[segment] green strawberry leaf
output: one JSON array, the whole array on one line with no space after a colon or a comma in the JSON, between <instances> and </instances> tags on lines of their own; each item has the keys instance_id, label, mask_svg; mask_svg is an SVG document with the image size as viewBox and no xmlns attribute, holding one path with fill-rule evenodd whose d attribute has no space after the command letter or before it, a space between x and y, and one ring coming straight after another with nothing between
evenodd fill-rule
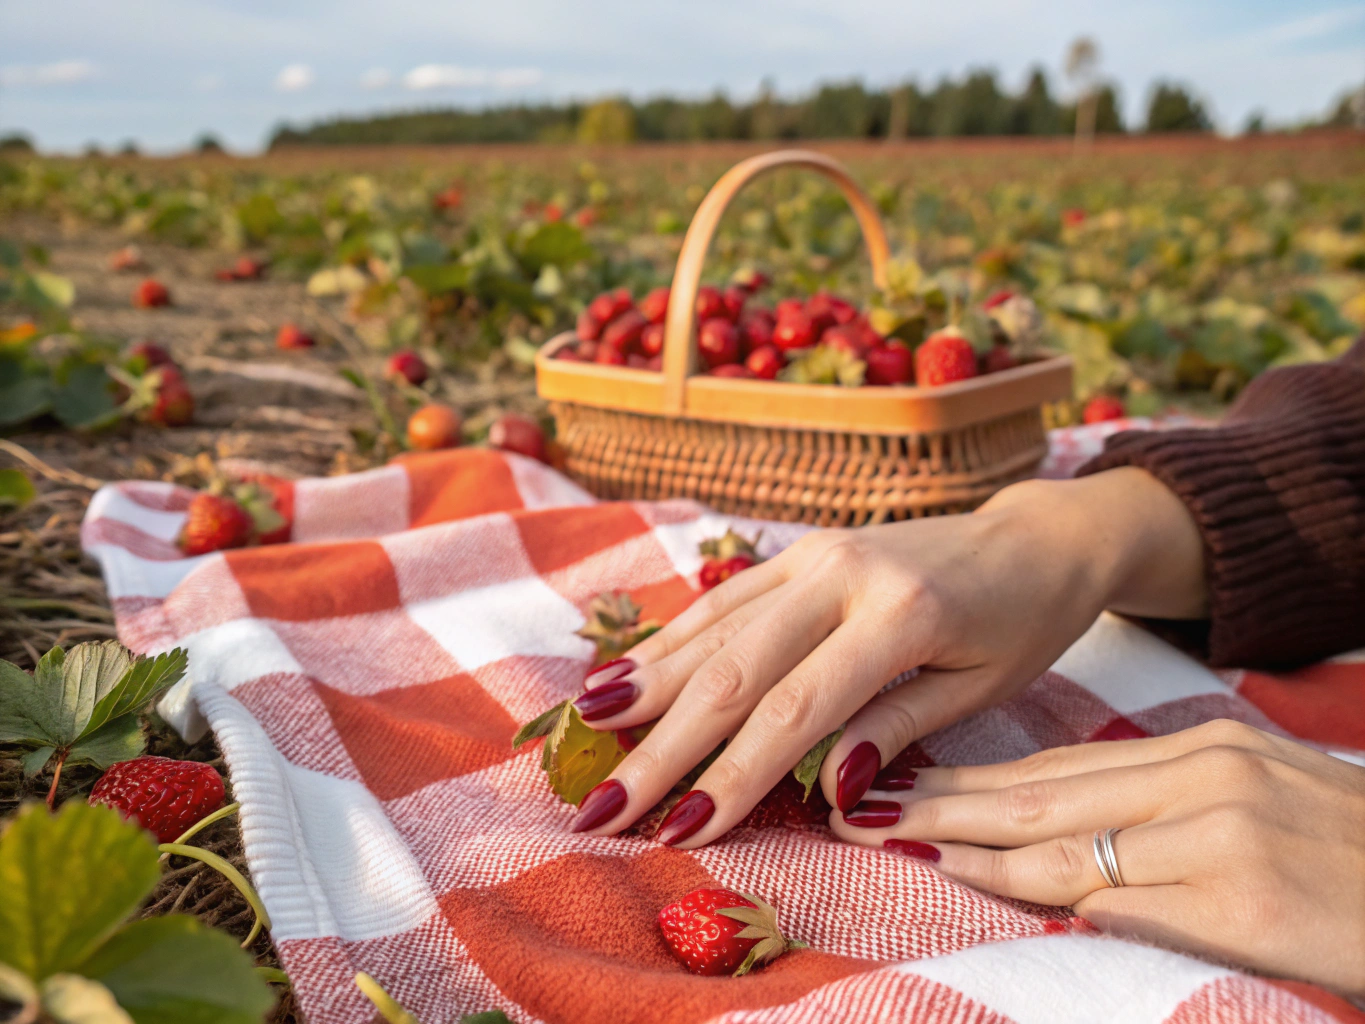
<instances>
[{"instance_id":1,"label":"green strawberry leaf","mask_svg":"<svg viewBox=\"0 0 1365 1024\"><path fill-rule=\"evenodd\" d=\"M566 699L536 717L521 727L512 739L512 746L514 750L533 739L548 736L554 727L565 706L570 701Z\"/></svg>"},{"instance_id":2,"label":"green strawberry leaf","mask_svg":"<svg viewBox=\"0 0 1365 1024\"><path fill-rule=\"evenodd\" d=\"M268 985L256 975L250 958L229 935L209 928L184 914L135 921L116 933L80 967L81 973L107 987L136 1024L258 1024L276 1000Z\"/></svg>"},{"instance_id":3,"label":"green strawberry leaf","mask_svg":"<svg viewBox=\"0 0 1365 1024\"><path fill-rule=\"evenodd\" d=\"M36 496L36 490L32 482L23 471L15 468L0 469L0 509L8 508L22 508L31 502Z\"/></svg>"},{"instance_id":4,"label":"green strawberry leaf","mask_svg":"<svg viewBox=\"0 0 1365 1024\"><path fill-rule=\"evenodd\" d=\"M178 647L152 658L143 657L136 660L129 669L95 706L81 735L85 738L112 719L140 710L183 677L187 664L187 651Z\"/></svg>"},{"instance_id":5,"label":"green strawberry leaf","mask_svg":"<svg viewBox=\"0 0 1365 1024\"><path fill-rule=\"evenodd\" d=\"M46 716L47 705L39 696L44 684L12 663L0 660L0 743L13 743L36 746L50 745L54 747L58 745L49 728L50 723ZM40 660L39 669L44 666Z\"/></svg>"},{"instance_id":6,"label":"green strawberry leaf","mask_svg":"<svg viewBox=\"0 0 1365 1024\"><path fill-rule=\"evenodd\" d=\"M614 731L598 731L587 726L572 703L567 703L546 739L542 763L553 791L568 803L578 805L589 791L604 780L625 757L626 753L621 747Z\"/></svg>"},{"instance_id":7,"label":"green strawberry leaf","mask_svg":"<svg viewBox=\"0 0 1365 1024\"><path fill-rule=\"evenodd\" d=\"M84 733L96 706L123 678L133 663L128 651L115 640L77 644L61 661L61 688L43 690L40 695L53 702L50 707L59 747L68 746ZM50 675L44 672L38 679L40 684Z\"/></svg>"},{"instance_id":8,"label":"green strawberry leaf","mask_svg":"<svg viewBox=\"0 0 1365 1024\"><path fill-rule=\"evenodd\" d=\"M818 779L823 762L829 751L842 735L845 730L841 727L816 743L800 760L793 770L793 775L804 787L803 801L808 800Z\"/></svg>"},{"instance_id":9,"label":"green strawberry leaf","mask_svg":"<svg viewBox=\"0 0 1365 1024\"><path fill-rule=\"evenodd\" d=\"M25 364L22 360L8 356L0 356L0 427L22 423L51 410L51 383L47 372Z\"/></svg>"},{"instance_id":10,"label":"green strawberry leaf","mask_svg":"<svg viewBox=\"0 0 1365 1024\"><path fill-rule=\"evenodd\" d=\"M21 758L21 762L23 773L26 778L31 778L40 774L55 751L55 746L43 746L29 752Z\"/></svg>"},{"instance_id":11,"label":"green strawberry leaf","mask_svg":"<svg viewBox=\"0 0 1365 1024\"><path fill-rule=\"evenodd\" d=\"M41 987L41 1002L46 1014L57 1024L135 1024L127 1012L121 1008L112 992L98 982L73 974L57 974L48 978Z\"/></svg>"},{"instance_id":12,"label":"green strawberry leaf","mask_svg":"<svg viewBox=\"0 0 1365 1024\"><path fill-rule=\"evenodd\" d=\"M159 875L155 844L141 828L124 822L114 810L70 800L54 815L34 803L20 808L0 840L0 959L37 982L58 973L76 970L118 928L152 889Z\"/></svg>"},{"instance_id":13,"label":"green strawberry leaf","mask_svg":"<svg viewBox=\"0 0 1365 1024\"><path fill-rule=\"evenodd\" d=\"M145 746L145 739L140 722L136 715L125 715L106 723L103 727L85 734L69 747L65 764L89 764L103 770L118 762L133 759L141 754Z\"/></svg>"},{"instance_id":14,"label":"green strawberry leaf","mask_svg":"<svg viewBox=\"0 0 1365 1024\"><path fill-rule=\"evenodd\" d=\"M121 409L114 399L113 382L103 365L85 362L71 369L64 384L55 388L52 395L52 406L54 414L63 425L75 429L95 429L110 425L122 416Z\"/></svg>"}]
</instances>

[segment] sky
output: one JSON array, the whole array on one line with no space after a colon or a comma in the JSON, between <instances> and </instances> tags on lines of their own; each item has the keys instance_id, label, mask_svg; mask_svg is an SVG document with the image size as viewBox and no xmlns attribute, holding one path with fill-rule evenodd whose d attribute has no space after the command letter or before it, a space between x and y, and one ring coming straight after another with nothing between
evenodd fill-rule
<instances>
[{"instance_id":1,"label":"sky","mask_svg":"<svg viewBox=\"0 0 1365 1024\"><path fill-rule=\"evenodd\" d=\"M1013 0L703 0L645 3L636 0L292 0L41 0L0 0L0 135L22 130L46 150L77 151L93 143L109 149L131 139L147 152L175 152L210 131L236 151L259 151L276 125L345 113L594 97L608 94L701 96L723 87L733 99L751 98L766 77L785 95L798 95L819 82L858 78L875 87L914 79L923 86L982 67L994 68L1007 88L1018 89L1032 66L1044 66L1056 92L1066 93L1062 64L1069 42L1085 33L1100 44L1102 73L1119 86L1128 122L1140 121L1148 91L1157 78L1185 82L1205 101L1221 131L1237 131L1257 109L1276 125L1320 115L1348 88L1365 83L1365 2L1337 0L1054 0L1030 5Z\"/></svg>"}]
</instances>

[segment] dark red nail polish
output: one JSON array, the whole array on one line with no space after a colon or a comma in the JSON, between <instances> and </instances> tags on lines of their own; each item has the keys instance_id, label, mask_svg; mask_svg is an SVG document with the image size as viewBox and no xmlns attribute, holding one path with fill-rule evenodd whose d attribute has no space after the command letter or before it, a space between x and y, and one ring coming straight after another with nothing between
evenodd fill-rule
<instances>
[{"instance_id":1,"label":"dark red nail polish","mask_svg":"<svg viewBox=\"0 0 1365 1024\"><path fill-rule=\"evenodd\" d=\"M574 704L584 721L595 721L615 715L629 707L638 698L639 690L634 684L623 680L617 680L603 684L588 691L575 700Z\"/></svg>"},{"instance_id":2,"label":"dark red nail polish","mask_svg":"<svg viewBox=\"0 0 1365 1024\"><path fill-rule=\"evenodd\" d=\"M836 802L840 811L848 811L858 804L871 784L880 767L880 753L876 745L869 741L863 741L853 749L838 768L836 783Z\"/></svg>"},{"instance_id":3,"label":"dark red nail polish","mask_svg":"<svg viewBox=\"0 0 1365 1024\"><path fill-rule=\"evenodd\" d=\"M632 658L623 657L612 660L590 671L585 678L584 683L585 689L594 688L608 682L619 679L633 672L638 667Z\"/></svg>"},{"instance_id":4,"label":"dark red nail polish","mask_svg":"<svg viewBox=\"0 0 1365 1024\"><path fill-rule=\"evenodd\" d=\"M623 785L615 779L609 779L592 789L581 801L577 815L570 824L569 830L575 834L598 827L617 815L626 804L627 794Z\"/></svg>"},{"instance_id":5,"label":"dark red nail polish","mask_svg":"<svg viewBox=\"0 0 1365 1024\"><path fill-rule=\"evenodd\" d=\"M908 856L932 862L938 862L941 857L941 851L933 845L917 841L897 839L889 839L884 841L884 848L891 851Z\"/></svg>"},{"instance_id":6,"label":"dark red nail polish","mask_svg":"<svg viewBox=\"0 0 1365 1024\"><path fill-rule=\"evenodd\" d=\"M912 769L887 769L878 774L871 785L872 789L882 791L906 791L914 789L917 772Z\"/></svg>"},{"instance_id":7,"label":"dark red nail polish","mask_svg":"<svg viewBox=\"0 0 1365 1024\"><path fill-rule=\"evenodd\" d=\"M867 828L879 828L893 826L900 821L902 814L902 805L894 801L872 800L861 802L851 810L843 814L844 821L850 825Z\"/></svg>"},{"instance_id":8,"label":"dark red nail polish","mask_svg":"<svg viewBox=\"0 0 1365 1024\"><path fill-rule=\"evenodd\" d=\"M693 790L683 796L660 825L656 838L665 845L671 846L692 836L706 824L714 813L715 806L711 797L703 791Z\"/></svg>"}]
</instances>

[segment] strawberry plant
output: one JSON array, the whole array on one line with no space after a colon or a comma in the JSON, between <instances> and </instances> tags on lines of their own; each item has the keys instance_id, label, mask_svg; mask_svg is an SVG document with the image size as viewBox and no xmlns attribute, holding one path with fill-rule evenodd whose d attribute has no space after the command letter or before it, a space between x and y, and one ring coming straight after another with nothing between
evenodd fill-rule
<instances>
[{"instance_id":1,"label":"strawberry plant","mask_svg":"<svg viewBox=\"0 0 1365 1024\"><path fill-rule=\"evenodd\" d=\"M52 1020L62 1024L155 1024L192 1021L202 1024L258 1024L275 999L249 958L230 937L181 914L129 921L158 879L157 849L147 834L108 809L70 800L55 815L36 803L22 807L0 835L0 998L18 1005L18 1021Z\"/></svg>"},{"instance_id":2,"label":"strawberry plant","mask_svg":"<svg viewBox=\"0 0 1365 1024\"><path fill-rule=\"evenodd\" d=\"M41 773L50 761L54 763L53 779L47 801L51 807L64 764L89 764L102 769L140 754L145 744L137 713L182 677L188 660L184 649L177 648L155 657L133 657L116 641L77 644L69 653L54 647L39 662L32 676L7 661L0 661L0 743L11 743L29 749L22 762L25 774L31 777Z\"/></svg>"}]
</instances>

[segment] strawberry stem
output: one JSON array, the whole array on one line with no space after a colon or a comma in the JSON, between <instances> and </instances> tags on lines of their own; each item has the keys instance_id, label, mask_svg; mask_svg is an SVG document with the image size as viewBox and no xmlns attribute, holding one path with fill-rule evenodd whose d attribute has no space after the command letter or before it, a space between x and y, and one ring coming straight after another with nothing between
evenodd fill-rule
<instances>
[{"instance_id":1,"label":"strawberry stem","mask_svg":"<svg viewBox=\"0 0 1365 1024\"><path fill-rule=\"evenodd\" d=\"M203 818L191 826L173 842L177 845L186 844L188 840L201 831L217 821L229 816L237 811L240 807L240 803L234 802L222 807ZM170 853L163 853L159 861L163 863L170 858Z\"/></svg>"},{"instance_id":2,"label":"strawberry stem","mask_svg":"<svg viewBox=\"0 0 1365 1024\"><path fill-rule=\"evenodd\" d=\"M53 810L56 794L64 763L69 754L69 749L64 748L56 751L56 760L52 782L46 797L46 805L49 811Z\"/></svg>"},{"instance_id":3,"label":"strawberry stem","mask_svg":"<svg viewBox=\"0 0 1365 1024\"><path fill-rule=\"evenodd\" d=\"M262 901L252 886L238 870L221 856L197 847L178 844L160 844L158 848L161 853L186 857L201 861L216 870L230 881L238 890L254 911L256 918L248 935L241 945L245 949L260 933L262 928L269 929L272 923Z\"/></svg>"}]
</instances>

